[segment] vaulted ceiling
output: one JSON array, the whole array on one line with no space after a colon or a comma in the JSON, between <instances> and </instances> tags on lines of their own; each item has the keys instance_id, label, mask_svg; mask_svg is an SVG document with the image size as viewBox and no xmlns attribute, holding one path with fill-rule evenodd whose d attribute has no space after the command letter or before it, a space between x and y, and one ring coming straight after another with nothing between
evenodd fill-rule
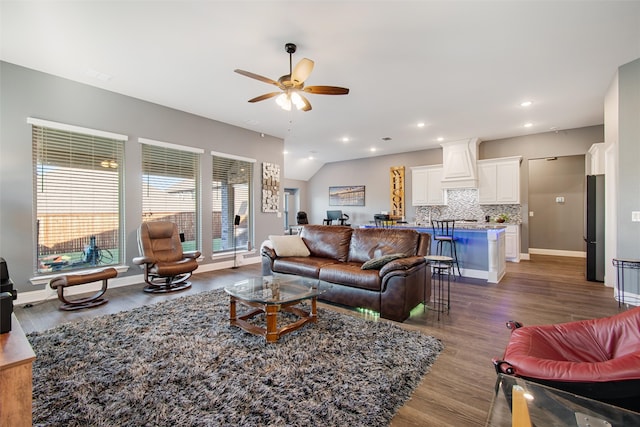
<instances>
[{"instance_id":1,"label":"vaulted ceiling","mask_svg":"<svg viewBox=\"0 0 640 427\"><path fill-rule=\"evenodd\" d=\"M640 57L640 1L296 1L1 1L1 60L285 139L285 177L308 180L324 163L439 147L438 137L448 141L477 137L484 140L603 124L603 97L619 66ZM283 47L289 41L298 45L293 64L305 57L315 61L315 67L306 84L346 86L351 92L342 96L308 95L313 108L310 112L280 110L272 99L250 104L247 100L278 88L233 72L237 67L275 80L289 71L289 58ZM532 106L522 107L522 101L532 101Z\"/></svg>"}]
</instances>

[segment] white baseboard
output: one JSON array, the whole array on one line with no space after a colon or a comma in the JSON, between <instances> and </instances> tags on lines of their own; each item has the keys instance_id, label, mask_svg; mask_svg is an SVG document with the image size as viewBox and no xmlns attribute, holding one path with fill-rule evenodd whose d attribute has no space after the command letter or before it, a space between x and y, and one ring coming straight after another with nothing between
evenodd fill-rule
<instances>
[{"instance_id":1,"label":"white baseboard","mask_svg":"<svg viewBox=\"0 0 640 427\"><path fill-rule=\"evenodd\" d=\"M547 255L558 256L573 257L586 258L586 252L580 251L573 251L561 250L547 249L529 248L529 254Z\"/></svg>"},{"instance_id":2,"label":"white baseboard","mask_svg":"<svg viewBox=\"0 0 640 427\"><path fill-rule=\"evenodd\" d=\"M19 292L14 305L18 305L37 302L57 298L57 294L56 290L52 289L46 284L43 289L27 292ZM108 285L109 288L114 288L139 284L144 284L144 277L142 273L137 275L125 276L117 277L109 280ZM65 295L73 295L94 292L96 292L102 288L102 281L101 281L65 288ZM230 268L234 266L233 260L223 261L223 262L200 265L194 274L194 276L200 273ZM261 257L238 258L237 265L247 265L261 262Z\"/></svg>"},{"instance_id":3,"label":"white baseboard","mask_svg":"<svg viewBox=\"0 0 640 427\"><path fill-rule=\"evenodd\" d=\"M530 254L528 253L521 253L520 256L520 260L530 260Z\"/></svg>"},{"instance_id":4,"label":"white baseboard","mask_svg":"<svg viewBox=\"0 0 640 427\"><path fill-rule=\"evenodd\" d=\"M488 280L489 276L489 272L488 271L478 270L472 269L462 268L460 272L463 277L467 277L471 278Z\"/></svg>"}]
</instances>

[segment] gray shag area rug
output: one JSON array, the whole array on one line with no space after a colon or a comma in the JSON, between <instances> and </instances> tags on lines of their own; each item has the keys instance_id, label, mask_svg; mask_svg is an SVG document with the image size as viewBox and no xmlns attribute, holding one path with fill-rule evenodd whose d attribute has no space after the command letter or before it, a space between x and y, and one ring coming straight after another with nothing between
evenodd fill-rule
<instances>
[{"instance_id":1,"label":"gray shag area rug","mask_svg":"<svg viewBox=\"0 0 640 427\"><path fill-rule=\"evenodd\" d=\"M408 398L444 347L438 339L383 322L369 321L320 308L318 322L309 324L271 344L228 323L228 295L221 290L178 298L129 311L61 325L47 331L27 334L37 357L33 366L33 424L44 426L307 426L316 425L339 426L385 426Z\"/></svg>"}]
</instances>

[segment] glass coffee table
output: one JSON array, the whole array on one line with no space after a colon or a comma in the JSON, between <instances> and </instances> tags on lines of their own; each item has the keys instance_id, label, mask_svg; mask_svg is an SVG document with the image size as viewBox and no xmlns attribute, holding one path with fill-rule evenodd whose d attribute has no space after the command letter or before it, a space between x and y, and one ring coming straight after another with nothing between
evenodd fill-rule
<instances>
[{"instance_id":1,"label":"glass coffee table","mask_svg":"<svg viewBox=\"0 0 640 427\"><path fill-rule=\"evenodd\" d=\"M275 343L282 335L296 330L310 322L317 322L317 297L331 288L332 284L315 279L311 279L293 275L273 275L246 279L227 286L223 289L230 295L230 324L241 328L250 333L264 337L268 343ZM283 325L278 325L278 314L281 310L296 316L299 320ZM305 300L310 300L310 311L297 306ZM248 311L238 314L238 304L248 307ZM253 317L265 314L265 321L260 323Z\"/></svg>"},{"instance_id":2,"label":"glass coffee table","mask_svg":"<svg viewBox=\"0 0 640 427\"><path fill-rule=\"evenodd\" d=\"M497 379L495 395L485 427L536 426L609 427L640 425L640 414L621 408L553 388L517 377L499 374Z\"/></svg>"}]
</instances>

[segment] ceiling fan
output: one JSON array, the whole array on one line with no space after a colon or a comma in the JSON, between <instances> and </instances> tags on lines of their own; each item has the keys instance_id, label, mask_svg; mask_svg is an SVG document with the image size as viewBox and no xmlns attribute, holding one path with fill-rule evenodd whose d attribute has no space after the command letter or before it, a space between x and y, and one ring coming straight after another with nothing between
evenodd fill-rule
<instances>
[{"instance_id":1,"label":"ceiling fan","mask_svg":"<svg viewBox=\"0 0 640 427\"><path fill-rule=\"evenodd\" d=\"M349 89L335 86L305 86L304 83L311 73L315 64L311 59L304 58L297 63L295 67L292 66L292 54L296 52L297 46L291 42L285 45L285 51L290 55L290 67L289 74L283 75L276 81L269 78L239 69L233 70L237 73L278 87L282 91L267 93L251 99L247 102L253 103L276 97L277 104L287 111L291 110L292 105L303 111L308 111L312 109L311 105L303 93L330 95L344 95L349 93Z\"/></svg>"}]
</instances>

